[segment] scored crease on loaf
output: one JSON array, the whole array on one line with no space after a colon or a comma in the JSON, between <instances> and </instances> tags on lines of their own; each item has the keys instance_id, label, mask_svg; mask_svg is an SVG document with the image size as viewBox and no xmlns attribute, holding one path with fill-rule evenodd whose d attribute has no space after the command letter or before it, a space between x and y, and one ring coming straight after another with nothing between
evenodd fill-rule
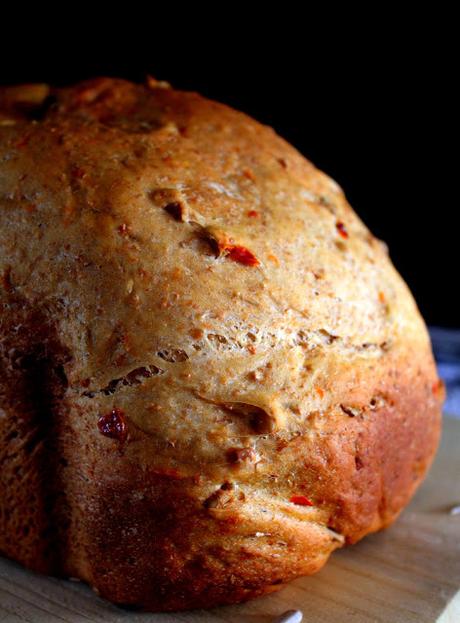
<instances>
[{"instance_id":1,"label":"scored crease on loaf","mask_svg":"<svg viewBox=\"0 0 460 623\"><path fill-rule=\"evenodd\" d=\"M0 553L39 572L82 579L112 602L153 610L205 607L241 601L276 589L292 578L319 570L333 550L390 524L409 500L431 462L438 443L444 389L437 376L426 329L408 289L391 264L385 245L373 237L349 206L340 187L268 128L227 107L150 79L143 85L103 77L59 90L41 84L0 89Z\"/></svg>"}]
</instances>

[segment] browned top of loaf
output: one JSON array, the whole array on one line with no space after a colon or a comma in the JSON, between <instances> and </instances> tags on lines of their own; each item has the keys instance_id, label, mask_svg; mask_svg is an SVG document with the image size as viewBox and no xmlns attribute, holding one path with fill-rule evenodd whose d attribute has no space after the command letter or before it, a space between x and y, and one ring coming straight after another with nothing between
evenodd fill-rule
<instances>
[{"instance_id":1,"label":"browned top of loaf","mask_svg":"<svg viewBox=\"0 0 460 623\"><path fill-rule=\"evenodd\" d=\"M394 371L402 388L407 380L424 374L429 397L435 374L426 330L411 296L389 260L385 245L373 237L349 206L340 187L271 130L240 113L194 94L175 91L155 81L143 86L115 79L99 79L49 93L45 86L0 90L0 205L2 214L0 267L5 287L54 316L62 341L73 357L66 370L72 390L83 408L96 397L100 414L119 407L126 415L130 439L147 432L150 452L132 442L125 450L136 462L191 474L201 472L222 483L231 471L240 483L257 485L259 495L269 490L273 471L283 474L283 465L290 465L282 485L288 494L292 462L277 459L284 444L305 433L314 445L335 421L380 405L374 389Z\"/></svg>"}]
</instances>

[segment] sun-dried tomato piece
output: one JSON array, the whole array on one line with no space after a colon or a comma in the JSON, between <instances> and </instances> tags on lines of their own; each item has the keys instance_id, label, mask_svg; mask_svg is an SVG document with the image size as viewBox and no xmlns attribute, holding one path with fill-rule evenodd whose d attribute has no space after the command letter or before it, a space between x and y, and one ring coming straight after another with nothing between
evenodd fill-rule
<instances>
[{"instance_id":1,"label":"sun-dried tomato piece","mask_svg":"<svg viewBox=\"0 0 460 623\"><path fill-rule=\"evenodd\" d=\"M127 427L123 410L116 407L114 407L110 412L100 417L98 421L98 429L101 434L110 438L115 439L123 443L127 437Z\"/></svg>"},{"instance_id":2,"label":"sun-dried tomato piece","mask_svg":"<svg viewBox=\"0 0 460 623\"><path fill-rule=\"evenodd\" d=\"M204 227L204 232L217 257L224 256L236 262L249 266L255 266L259 265L259 261L252 251L241 245L234 243L234 239L225 232L213 226Z\"/></svg>"},{"instance_id":3,"label":"sun-dried tomato piece","mask_svg":"<svg viewBox=\"0 0 460 623\"><path fill-rule=\"evenodd\" d=\"M255 255L251 251L245 247L238 245L228 245L225 249L229 258L235 261L248 266L255 266L259 265L259 261Z\"/></svg>"},{"instance_id":4,"label":"sun-dried tomato piece","mask_svg":"<svg viewBox=\"0 0 460 623\"><path fill-rule=\"evenodd\" d=\"M129 235L129 225L125 224L127 223L122 223L122 224L118 226L117 230L121 236L125 236Z\"/></svg>"},{"instance_id":5,"label":"sun-dried tomato piece","mask_svg":"<svg viewBox=\"0 0 460 623\"><path fill-rule=\"evenodd\" d=\"M303 495L293 495L290 499L289 501L294 504L304 506L313 506L313 502Z\"/></svg>"},{"instance_id":6,"label":"sun-dried tomato piece","mask_svg":"<svg viewBox=\"0 0 460 623\"><path fill-rule=\"evenodd\" d=\"M341 221L337 221L336 223L336 227L339 234L342 238L346 239L350 236L349 235L344 223Z\"/></svg>"}]
</instances>

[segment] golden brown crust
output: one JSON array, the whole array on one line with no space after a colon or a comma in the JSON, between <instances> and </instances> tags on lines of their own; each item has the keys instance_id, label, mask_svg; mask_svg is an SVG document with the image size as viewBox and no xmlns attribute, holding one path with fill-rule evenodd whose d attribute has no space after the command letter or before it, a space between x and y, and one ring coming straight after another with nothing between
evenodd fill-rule
<instances>
[{"instance_id":1,"label":"golden brown crust","mask_svg":"<svg viewBox=\"0 0 460 623\"><path fill-rule=\"evenodd\" d=\"M152 81L145 87L114 79L99 79L55 92L42 85L0 90L0 269L2 278L0 323L2 380L0 384L0 551L39 571L83 578L110 600L158 611L236 602L274 589L295 576L316 572L334 549L390 524L405 505L428 469L438 442L443 389L438 382L427 333L411 295L389 261L384 245L373 237L349 207L340 188L269 129L224 106Z\"/></svg>"}]
</instances>

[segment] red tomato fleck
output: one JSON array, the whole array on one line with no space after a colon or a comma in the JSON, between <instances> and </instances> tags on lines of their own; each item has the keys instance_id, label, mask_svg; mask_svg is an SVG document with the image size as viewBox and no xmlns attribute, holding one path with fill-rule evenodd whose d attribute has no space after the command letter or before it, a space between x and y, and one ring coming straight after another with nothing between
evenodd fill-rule
<instances>
[{"instance_id":1,"label":"red tomato fleck","mask_svg":"<svg viewBox=\"0 0 460 623\"><path fill-rule=\"evenodd\" d=\"M339 234L342 238L346 239L350 236L349 235L345 226L343 222L339 221L337 221L336 226L337 229Z\"/></svg>"},{"instance_id":2,"label":"red tomato fleck","mask_svg":"<svg viewBox=\"0 0 460 623\"><path fill-rule=\"evenodd\" d=\"M71 170L71 172L72 176L78 179L82 179L86 175L84 170L81 168L77 166L73 166Z\"/></svg>"},{"instance_id":3,"label":"red tomato fleck","mask_svg":"<svg viewBox=\"0 0 460 623\"><path fill-rule=\"evenodd\" d=\"M129 232L129 226L125 223L120 224L117 229L120 235L125 236L127 236Z\"/></svg>"},{"instance_id":4,"label":"red tomato fleck","mask_svg":"<svg viewBox=\"0 0 460 623\"><path fill-rule=\"evenodd\" d=\"M12 289L11 276L11 268L9 267L4 270L1 280L3 287L5 291L10 292L13 288Z\"/></svg>"},{"instance_id":5,"label":"red tomato fleck","mask_svg":"<svg viewBox=\"0 0 460 623\"><path fill-rule=\"evenodd\" d=\"M313 504L306 496L302 495L293 495L289 500L291 503L303 506L313 506Z\"/></svg>"},{"instance_id":6,"label":"red tomato fleck","mask_svg":"<svg viewBox=\"0 0 460 623\"><path fill-rule=\"evenodd\" d=\"M132 342L131 340L130 335L125 333L121 336L120 341L123 345L124 349L129 353L132 347Z\"/></svg>"},{"instance_id":7,"label":"red tomato fleck","mask_svg":"<svg viewBox=\"0 0 460 623\"><path fill-rule=\"evenodd\" d=\"M379 291L378 296L379 300L382 304L385 303L385 296L383 292L381 291Z\"/></svg>"},{"instance_id":8,"label":"red tomato fleck","mask_svg":"<svg viewBox=\"0 0 460 623\"><path fill-rule=\"evenodd\" d=\"M184 479L186 475L184 475L176 469L172 468L157 468L153 470L154 474L167 477L174 479Z\"/></svg>"},{"instance_id":9,"label":"red tomato fleck","mask_svg":"<svg viewBox=\"0 0 460 623\"><path fill-rule=\"evenodd\" d=\"M287 161L283 158L278 158L278 161L282 168L287 169Z\"/></svg>"},{"instance_id":10,"label":"red tomato fleck","mask_svg":"<svg viewBox=\"0 0 460 623\"><path fill-rule=\"evenodd\" d=\"M259 265L259 261L256 257L251 251L244 247L239 245L229 245L224 248L227 252L229 258L235 261L248 266L255 266Z\"/></svg>"},{"instance_id":11,"label":"red tomato fleck","mask_svg":"<svg viewBox=\"0 0 460 623\"><path fill-rule=\"evenodd\" d=\"M121 409L114 407L110 412L100 417L98 421L98 428L100 433L110 438L118 440L122 443L126 441L127 433L127 426L124 417L124 413Z\"/></svg>"},{"instance_id":12,"label":"red tomato fleck","mask_svg":"<svg viewBox=\"0 0 460 623\"><path fill-rule=\"evenodd\" d=\"M247 212L248 217L257 218L259 216L259 212L255 210L251 210Z\"/></svg>"},{"instance_id":13,"label":"red tomato fleck","mask_svg":"<svg viewBox=\"0 0 460 623\"><path fill-rule=\"evenodd\" d=\"M117 366L119 366L123 365L126 361L126 353L121 353L116 357L114 361Z\"/></svg>"},{"instance_id":14,"label":"red tomato fleck","mask_svg":"<svg viewBox=\"0 0 460 623\"><path fill-rule=\"evenodd\" d=\"M324 397L324 391L321 387L317 386L316 385L315 390L321 399L322 398Z\"/></svg>"},{"instance_id":15,"label":"red tomato fleck","mask_svg":"<svg viewBox=\"0 0 460 623\"><path fill-rule=\"evenodd\" d=\"M235 516L228 516L230 517L223 518L220 520L231 526L235 526L242 521L241 520L239 517Z\"/></svg>"},{"instance_id":16,"label":"red tomato fleck","mask_svg":"<svg viewBox=\"0 0 460 623\"><path fill-rule=\"evenodd\" d=\"M146 279L150 277L150 273L146 270L141 267L139 268L138 269L138 273L141 277L142 279Z\"/></svg>"},{"instance_id":17,"label":"red tomato fleck","mask_svg":"<svg viewBox=\"0 0 460 623\"><path fill-rule=\"evenodd\" d=\"M29 143L30 137L29 135L25 135L16 142L15 146L16 148L20 148L24 147Z\"/></svg>"},{"instance_id":18,"label":"red tomato fleck","mask_svg":"<svg viewBox=\"0 0 460 623\"><path fill-rule=\"evenodd\" d=\"M255 176L251 169L245 169L244 171L243 169L243 174L246 178L251 180L252 181L256 180L255 179Z\"/></svg>"}]
</instances>

